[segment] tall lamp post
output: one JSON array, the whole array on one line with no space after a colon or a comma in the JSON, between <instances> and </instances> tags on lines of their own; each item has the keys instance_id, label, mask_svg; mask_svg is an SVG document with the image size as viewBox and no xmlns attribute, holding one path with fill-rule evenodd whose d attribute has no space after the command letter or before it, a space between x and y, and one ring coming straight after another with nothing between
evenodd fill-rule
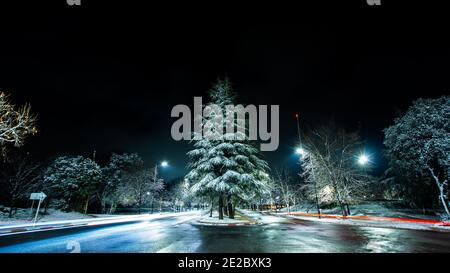
<instances>
[{"instance_id":1,"label":"tall lamp post","mask_svg":"<svg viewBox=\"0 0 450 273\"><path fill-rule=\"evenodd\" d=\"M297 123L297 128L300 146L301 147L297 148L296 153L300 155L300 159L304 156L306 155L306 151L303 149L302 144L301 134L300 127L299 119L299 115L297 112L295 115ZM319 201L318 196L317 187L317 183L314 171L314 165L313 163L311 164L312 168L312 172L314 183L315 198L316 200L317 209L319 220L321 217L321 213Z\"/></svg>"},{"instance_id":2,"label":"tall lamp post","mask_svg":"<svg viewBox=\"0 0 450 273\"><path fill-rule=\"evenodd\" d=\"M163 161L159 164L155 164L154 171L154 183L158 182L157 181L158 167L159 166L164 167L162 168L168 167L168 163L167 161ZM160 197L160 214L162 211L162 197ZM153 211L153 208L152 209Z\"/></svg>"},{"instance_id":3,"label":"tall lamp post","mask_svg":"<svg viewBox=\"0 0 450 273\"><path fill-rule=\"evenodd\" d=\"M161 163L157 164L155 164L154 171L154 182L158 181L157 180L158 165L159 166L160 166L164 168L168 166L168 162L166 161L162 161Z\"/></svg>"}]
</instances>

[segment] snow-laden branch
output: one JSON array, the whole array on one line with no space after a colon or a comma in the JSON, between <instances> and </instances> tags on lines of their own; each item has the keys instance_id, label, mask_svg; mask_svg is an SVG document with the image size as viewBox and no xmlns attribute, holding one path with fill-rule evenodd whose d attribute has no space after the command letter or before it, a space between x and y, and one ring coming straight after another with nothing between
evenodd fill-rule
<instances>
[{"instance_id":1,"label":"snow-laden branch","mask_svg":"<svg viewBox=\"0 0 450 273\"><path fill-rule=\"evenodd\" d=\"M442 203L447 214L448 215L450 215L449 208L448 209L449 204L448 204L446 199L447 199L445 192L445 190L448 186L448 180L445 180L441 182L437 176L434 171L431 167L427 167L430 172L433 178L434 179L439 190L439 198Z\"/></svg>"},{"instance_id":2,"label":"snow-laden branch","mask_svg":"<svg viewBox=\"0 0 450 273\"><path fill-rule=\"evenodd\" d=\"M28 104L17 109L15 109L15 106L9 101L9 97L4 93L0 92L0 148L4 148L5 144L9 143L17 146L21 146L24 140L28 135L33 134L37 132L36 125L35 127L36 117L31 112L31 108Z\"/></svg>"}]
</instances>

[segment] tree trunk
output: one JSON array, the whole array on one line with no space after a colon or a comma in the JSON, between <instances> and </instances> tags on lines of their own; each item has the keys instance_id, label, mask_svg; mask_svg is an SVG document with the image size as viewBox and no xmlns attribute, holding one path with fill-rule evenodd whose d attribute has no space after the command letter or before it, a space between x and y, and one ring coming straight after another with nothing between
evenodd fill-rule
<instances>
[{"instance_id":1,"label":"tree trunk","mask_svg":"<svg viewBox=\"0 0 450 273\"><path fill-rule=\"evenodd\" d=\"M232 214L233 218L231 219L234 219L235 215L236 204L235 203L231 203L232 207Z\"/></svg>"},{"instance_id":2,"label":"tree trunk","mask_svg":"<svg viewBox=\"0 0 450 273\"><path fill-rule=\"evenodd\" d=\"M345 218L347 216L347 212L343 203L342 202L341 198L340 197L340 193L337 187L335 182L333 180L333 186L336 193L336 197L339 205L341 208L342 213Z\"/></svg>"},{"instance_id":3,"label":"tree trunk","mask_svg":"<svg viewBox=\"0 0 450 273\"><path fill-rule=\"evenodd\" d=\"M109 214L113 214L115 210L116 204L115 202L112 202L110 207Z\"/></svg>"},{"instance_id":4,"label":"tree trunk","mask_svg":"<svg viewBox=\"0 0 450 273\"><path fill-rule=\"evenodd\" d=\"M343 216L346 217L347 216L347 212L344 205L341 203L340 205L342 212Z\"/></svg>"},{"instance_id":5,"label":"tree trunk","mask_svg":"<svg viewBox=\"0 0 450 273\"><path fill-rule=\"evenodd\" d=\"M428 167L428 168L432 175L438 187L439 191L439 198L448 216L450 213L449 209L447 205L446 198L444 190L444 188L447 184L447 180L443 181L445 182L440 182L438 177L434 174L434 172L432 168Z\"/></svg>"},{"instance_id":6,"label":"tree trunk","mask_svg":"<svg viewBox=\"0 0 450 273\"><path fill-rule=\"evenodd\" d=\"M223 220L223 197L221 193L219 196L219 207L218 205L219 220Z\"/></svg>"},{"instance_id":7,"label":"tree trunk","mask_svg":"<svg viewBox=\"0 0 450 273\"><path fill-rule=\"evenodd\" d=\"M143 197L142 199L142 193L140 190L138 198L138 212L139 216L141 213L142 201Z\"/></svg>"},{"instance_id":8,"label":"tree trunk","mask_svg":"<svg viewBox=\"0 0 450 273\"><path fill-rule=\"evenodd\" d=\"M226 202L225 203L225 198L223 198L222 201L222 205L223 211L225 216L229 216L228 212L228 208Z\"/></svg>"},{"instance_id":9,"label":"tree trunk","mask_svg":"<svg viewBox=\"0 0 450 273\"><path fill-rule=\"evenodd\" d=\"M84 214L87 214L88 207L90 198L89 196L86 201L84 210Z\"/></svg>"},{"instance_id":10,"label":"tree trunk","mask_svg":"<svg viewBox=\"0 0 450 273\"><path fill-rule=\"evenodd\" d=\"M50 201L48 198L45 202L44 210L44 214L48 213L47 212L47 211Z\"/></svg>"},{"instance_id":11,"label":"tree trunk","mask_svg":"<svg viewBox=\"0 0 450 273\"><path fill-rule=\"evenodd\" d=\"M13 211L15 204L14 200L12 200L10 204L10 207L8 217L11 218L12 218L13 212Z\"/></svg>"},{"instance_id":12,"label":"tree trunk","mask_svg":"<svg viewBox=\"0 0 450 273\"><path fill-rule=\"evenodd\" d=\"M290 213L290 211L289 200L286 200L287 211L289 215Z\"/></svg>"},{"instance_id":13,"label":"tree trunk","mask_svg":"<svg viewBox=\"0 0 450 273\"><path fill-rule=\"evenodd\" d=\"M106 213L106 202L103 198L101 201L101 212L102 214Z\"/></svg>"},{"instance_id":14,"label":"tree trunk","mask_svg":"<svg viewBox=\"0 0 450 273\"><path fill-rule=\"evenodd\" d=\"M212 217L213 209L213 199L211 198L210 212L210 216L208 217Z\"/></svg>"},{"instance_id":15,"label":"tree trunk","mask_svg":"<svg viewBox=\"0 0 450 273\"><path fill-rule=\"evenodd\" d=\"M230 219L234 219L233 207L231 201L231 195L228 195L227 198L227 205L228 215Z\"/></svg>"},{"instance_id":16,"label":"tree trunk","mask_svg":"<svg viewBox=\"0 0 450 273\"><path fill-rule=\"evenodd\" d=\"M350 204L346 203L346 208L348 216L349 215L351 215L350 208L349 209L349 205Z\"/></svg>"}]
</instances>

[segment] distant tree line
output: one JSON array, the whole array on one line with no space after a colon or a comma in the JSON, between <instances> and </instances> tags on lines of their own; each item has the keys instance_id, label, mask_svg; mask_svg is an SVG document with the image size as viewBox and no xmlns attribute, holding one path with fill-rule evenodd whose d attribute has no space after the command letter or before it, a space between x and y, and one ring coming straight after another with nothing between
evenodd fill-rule
<instances>
[{"instance_id":1,"label":"distant tree line","mask_svg":"<svg viewBox=\"0 0 450 273\"><path fill-rule=\"evenodd\" d=\"M55 159L46 165L34 162L29 154L22 155L19 151L14 151L5 159L0 162L0 186L2 190L0 196L0 203L8 207L10 218L17 207L26 207L30 205L29 197L31 192L45 192L48 196L44 202L43 209L53 208L65 211L75 211L83 213L115 213L118 207L135 209L140 214L143 207L150 208L148 212L152 213L163 206L174 211L180 211L191 207L191 199L188 193L189 186L185 180L180 179L169 184L162 179L154 176L154 169L146 167L140 156L135 153L112 154L106 166L101 166L90 158L79 156L62 156Z\"/></svg>"}]
</instances>

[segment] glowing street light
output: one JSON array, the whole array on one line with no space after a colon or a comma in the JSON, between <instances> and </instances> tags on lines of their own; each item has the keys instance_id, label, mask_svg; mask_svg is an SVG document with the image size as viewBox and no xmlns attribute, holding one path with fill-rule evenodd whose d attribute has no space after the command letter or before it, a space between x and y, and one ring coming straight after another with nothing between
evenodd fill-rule
<instances>
[{"instance_id":1,"label":"glowing street light","mask_svg":"<svg viewBox=\"0 0 450 273\"><path fill-rule=\"evenodd\" d=\"M306 155L306 151L302 148L301 147L296 149L296 153L302 156L305 156Z\"/></svg>"},{"instance_id":2,"label":"glowing street light","mask_svg":"<svg viewBox=\"0 0 450 273\"><path fill-rule=\"evenodd\" d=\"M155 183L158 181L157 174L158 176L158 164L156 164L155 163L154 176L154 181ZM163 168L168 167L169 165L167 161L162 161L159 165L160 166ZM160 214L162 211L162 196L160 199ZM152 214L153 212L153 205L152 207Z\"/></svg>"},{"instance_id":3,"label":"glowing street light","mask_svg":"<svg viewBox=\"0 0 450 273\"><path fill-rule=\"evenodd\" d=\"M158 181L157 180L158 168L158 164L155 164L154 171L154 182ZM159 163L159 167L160 166L164 168L169 166L168 162L166 161L161 161L163 162Z\"/></svg>"},{"instance_id":4,"label":"glowing street light","mask_svg":"<svg viewBox=\"0 0 450 273\"><path fill-rule=\"evenodd\" d=\"M367 164L369 161L369 157L367 155L363 154L361 154L358 159L358 163L363 166Z\"/></svg>"}]
</instances>

